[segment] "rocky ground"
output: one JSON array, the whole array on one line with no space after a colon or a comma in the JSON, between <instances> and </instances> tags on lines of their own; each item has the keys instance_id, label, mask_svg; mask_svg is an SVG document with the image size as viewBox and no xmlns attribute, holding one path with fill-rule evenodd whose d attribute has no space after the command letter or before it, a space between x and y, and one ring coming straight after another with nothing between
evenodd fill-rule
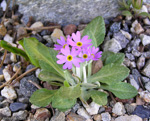
<instances>
[{"instance_id":1,"label":"rocky ground","mask_svg":"<svg viewBox=\"0 0 150 121\"><path fill-rule=\"evenodd\" d=\"M1 58L0 60L2 64L0 64L0 90L1 94L0 99L0 120L3 121L66 121L118 121L149 121L150 113L150 46L150 19L137 17L138 18L126 18L120 15L116 17L105 20L106 28L106 35L105 40L103 44L100 48L104 51L108 50L115 52L121 52L125 54L124 65L130 69L130 74L125 81L132 84L138 91L139 93L135 98L127 100L123 100L116 98L110 93L108 104L105 106L100 106L94 103L90 103L89 107L84 107L80 101L71 109L64 113L52 108L50 105L44 108L40 108L30 103L29 99L33 92L38 89L38 85L39 86L49 89L56 89L57 87L52 86L45 82L40 81L38 78L38 74L41 70L36 68L32 65L24 61L25 60L21 57L12 53L4 51L1 47L0 52ZM0 1L1 2L0 19L0 40L4 40L8 42L15 47L22 48L17 42L24 37L35 37L42 43L49 47L53 47L53 45L58 37L63 36L69 35L77 30L81 31L85 28L86 24L81 24L77 26L72 24L66 26L62 26L46 21L44 22L36 21L30 16L27 21L22 21L22 16L17 10L18 6L16 5L12 8L7 9L7 12L4 12L6 5ZM145 5L143 11L150 12L150 5ZM13 78L16 73L17 78ZM38 28L35 32L34 28ZM4 82L8 82L7 84Z\"/></svg>"}]
</instances>

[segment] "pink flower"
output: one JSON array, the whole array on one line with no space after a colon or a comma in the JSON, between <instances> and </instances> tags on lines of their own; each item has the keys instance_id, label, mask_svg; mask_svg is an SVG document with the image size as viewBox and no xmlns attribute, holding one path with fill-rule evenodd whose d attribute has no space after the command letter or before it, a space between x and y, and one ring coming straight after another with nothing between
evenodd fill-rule
<instances>
[{"instance_id":1,"label":"pink flower","mask_svg":"<svg viewBox=\"0 0 150 121\"><path fill-rule=\"evenodd\" d=\"M79 51L76 51L74 47L73 49L72 47L71 52L69 46L65 46L67 47L61 49L61 53L64 55L59 55L55 56L59 59L57 62L59 64L64 64L63 67L63 69L68 69L66 68L71 69L72 69L72 65L73 63L76 67L80 67L80 64L78 64L82 61L77 57L76 57L79 53Z\"/></svg>"},{"instance_id":2,"label":"pink flower","mask_svg":"<svg viewBox=\"0 0 150 121\"><path fill-rule=\"evenodd\" d=\"M91 50L90 54L91 52L91 59L94 60L99 60L99 59L102 55L101 56L102 52L103 51L98 52L99 50L99 48L92 47Z\"/></svg>"},{"instance_id":3,"label":"pink flower","mask_svg":"<svg viewBox=\"0 0 150 121\"><path fill-rule=\"evenodd\" d=\"M77 48L78 49L86 48L92 45L92 44L90 43L92 40L91 39L88 39L88 36L85 36L81 39L81 35L79 31L76 32L76 34L74 33L72 34L72 39L69 39L68 43L72 46ZM72 39L74 39L72 40ZM73 41L74 40L74 41Z\"/></svg>"},{"instance_id":4,"label":"pink flower","mask_svg":"<svg viewBox=\"0 0 150 121\"><path fill-rule=\"evenodd\" d=\"M60 37L60 40L59 39L57 39L58 44L54 44L54 47L56 47L54 48L55 50L61 50L62 48L65 48L65 46L68 46L68 41L65 41L64 37ZM58 44L59 44L59 45Z\"/></svg>"},{"instance_id":5,"label":"pink flower","mask_svg":"<svg viewBox=\"0 0 150 121\"><path fill-rule=\"evenodd\" d=\"M83 49L81 53L80 51L79 57L80 57L82 62L89 61L91 58L90 48L86 49Z\"/></svg>"}]
</instances>

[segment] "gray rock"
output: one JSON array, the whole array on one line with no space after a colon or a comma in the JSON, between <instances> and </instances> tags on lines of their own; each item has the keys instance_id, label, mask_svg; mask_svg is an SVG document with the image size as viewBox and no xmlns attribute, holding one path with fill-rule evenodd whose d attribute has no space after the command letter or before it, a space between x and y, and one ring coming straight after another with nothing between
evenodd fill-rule
<instances>
[{"instance_id":1,"label":"gray rock","mask_svg":"<svg viewBox=\"0 0 150 121\"><path fill-rule=\"evenodd\" d=\"M128 59L132 61L136 59L135 58L131 53L127 53L125 54Z\"/></svg>"},{"instance_id":2,"label":"gray rock","mask_svg":"<svg viewBox=\"0 0 150 121\"><path fill-rule=\"evenodd\" d=\"M98 114L99 112L99 114L105 111L105 108L104 107L100 107Z\"/></svg>"},{"instance_id":3,"label":"gray rock","mask_svg":"<svg viewBox=\"0 0 150 121\"><path fill-rule=\"evenodd\" d=\"M138 90L140 86L134 78L133 75L130 75L129 78L130 84L136 88Z\"/></svg>"},{"instance_id":4,"label":"gray rock","mask_svg":"<svg viewBox=\"0 0 150 121\"><path fill-rule=\"evenodd\" d=\"M102 121L111 121L111 117L109 113L107 111L106 113L102 113L101 115L102 117Z\"/></svg>"},{"instance_id":5,"label":"gray rock","mask_svg":"<svg viewBox=\"0 0 150 121\"><path fill-rule=\"evenodd\" d=\"M20 80L20 93L26 97L30 97L31 96L33 92L37 90L37 87L36 87L32 84L29 82L27 81L30 80L36 83L39 83L37 79L34 75L32 75L30 76L25 77Z\"/></svg>"},{"instance_id":6,"label":"gray rock","mask_svg":"<svg viewBox=\"0 0 150 121\"><path fill-rule=\"evenodd\" d=\"M142 121L142 117L141 119L140 117L136 115L130 115L132 116L125 115L127 116L121 116L115 119L115 121Z\"/></svg>"},{"instance_id":7,"label":"gray rock","mask_svg":"<svg viewBox=\"0 0 150 121\"><path fill-rule=\"evenodd\" d=\"M146 64L143 70L142 69L142 74L143 74L148 77L150 78L150 59Z\"/></svg>"},{"instance_id":8,"label":"gray rock","mask_svg":"<svg viewBox=\"0 0 150 121\"><path fill-rule=\"evenodd\" d=\"M113 38L114 39L112 39L108 41L104 44L104 51L111 51L115 53L119 52L122 48L120 44L117 40Z\"/></svg>"},{"instance_id":9,"label":"gray rock","mask_svg":"<svg viewBox=\"0 0 150 121\"><path fill-rule=\"evenodd\" d=\"M142 53L137 50L134 49L133 48L132 53L135 57L139 57L141 54Z\"/></svg>"},{"instance_id":10,"label":"gray rock","mask_svg":"<svg viewBox=\"0 0 150 121\"><path fill-rule=\"evenodd\" d=\"M65 121L65 114L62 112L56 111L54 116L52 117L50 121Z\"/></svg>"},{"instance_id":11,"label":"gray rock","mask_svg":"<svg viewBox=\"0 0 150 121\"><path fill-rule=\"evenodd\" d=\"M102 16L106 18L115 16L119 13L118 8L118 4L116 0L95 0L97 1L85 0L80 1L78 0L62 0L64 1L58 0L17 0L17 4L20 4L19 11L24 14L23 20L26 22L29 16L33 16L38 20L49 20L49 21L61 24L68 24L70 23L75 24L79 24L80 22L85 23L89 22L90 21L97 16Z\"/></svg>"},{"instance_id":12,"label":"gray rock","mask_svg":"<svg viewBox=\"0 0 150 121\"><path fill-rule=\"evenodd\" d=\"M120 32L119 31L121 28L121 22L118 23L117 22L113 23L110 27L110 31L114 33Z\"/></svg>"},{"instance_id":13,"label":"gray rock","mask_svg":"<svg viewBox=\"0 0 150 121\"><path fill-rule=\"evenodd\" d=\"M113 38L115 38L120 44L122 48L126 48L126 47L129 42L128 38L127 40L124 34L121 33L123 32L116 32L118 33L114 33Z\"/></svg>"},{"instance_id":14,"label":"gray rock","mask_svg":"<svg viewBox=\"0 0 150 121\"><path fill-rule=\"evenodd\" d=\"M25 71L29 71L31 69L35 67L35 66L31 64L29 65L28 65ZM28 73L27 76L34 74L34 72L30 72L32 73Z\"/></svg>"},{"instance_id":15,"label":"gray rock","mask_svg":"<svg viewBox=\"0 0 150 121\"><path fill-rule=\"evenodd\" d=\"M149 36L142 34L141 33L140 37L142 41L142 43L144 46L150 44L150 36Z\"/></svg>"},{"instance_id":16,"label":"gray rock","mask_svg":"<svg viewBox=\"0 0 150 121\"><path fill-rule=\"evenodd\" d=\"M80 108L79 110L78 108L77 114L81 116L82 116L87 119L90 119L90 116L84 108Z\"/></svg>"},{"instance_id":17,"label":"gray rock","mask_svg":"<svg viewBox=\"0 0 150 121\"><path fill-rule=\"evenodd\" d=\"M71 119L73 121L86 121L85 117L84 119L83 117L71 112L67 117L69 119L66 121L69 121Z\"/></svg>"},{"instance_id":18,"label":"gray rock","mask_svg":"<svg viewBox=\"0 0 150 121\"><path fill-rule=\"evenodd\" d=\"M136 104L134 103L130 104L125 104L125 108L128 114L130 114L135 110L136 106Z\"/></svg>"},{"instance_id":19,"label":"gray rock","mask_svg":"<svg viewBox=\"0 0 150 121\"><path fill-rule=\"evenodd\" d=\"M150 81L150 78L142 76L141 79L143 83L146 83Z\"/></svg>"},{"instance_id":20,"label":"gray rock","mask_svg":"<svg viewBox=\"0 0 150 121\"><path fill-rule=\"evenodd\" d=\"M50 36L51 35L47 35L43 36L43 37L48 43L53 44L53 42Z\"/></svg>"},{"instance_id":21,"label":"gray rock","mask_svg":"<svg viewBox=\"0 0 150 121\"><path fill-rule=\"evenodd\" d=\"M125 58L123 62L124 65L128 67L130 66L131 62L128 58Z\"/></svg>"},{"instance_id":22,"label":"gray rock","mask_svg":"<svg viewBox=\"0 0 150 121\"><path fill-rule=\"evenodd\" d=\"M148 52L143 52L142 55L146 58L150 58L150 51L146 51Z\"/></svg>"},{"instance_id":23,"label":"gray rock","mask_svg":"<svg viewBox=\"0 0 150 121\"><path fill-rule=\"evenodd\" d=\"M14 115L12 116L13 120L26 120L26 119L28 115L28 113L25 109L24 111L20 111L12 114Z\"/></svg>"},{"instance_id":24,"label":"gray rock","mask_svg":"<svg viewBox=\"0 0 150 121\"><path fill-rule=\"evenodd\" d=\"M17 102L13 102L15 103L11 103L9 107L12 112L18 111L21 110L25 110L26 109L28 105L23 103Z\"/></svg>"},{"instance_id":25,"label":"gray rock","mask_svg":"<svg viewBox=\"0 0 150 121\"><path fill-rule=\"evenodd\" d=\"M78 103L76 104L75 105L72 109L72 113L73 111L75 113L80 107L80 105Z\"/></svg>"},{"instance_id":26,"label":"gray rock","mask_svg":"<svg viewBox=\"0 0 150 121\"><path fill-rule=\"evenodd\" d=\"M146 91L147 89L150 93L150 82L146 83L145 85Z\"/></svg>"},{"instance_id":27,"label":"gray rock","mask_svg":"<svg viewBox=\"0 0 150 121\"><path fill-rule=\"evenodd\" d=\"M130 67L131 69L136 67L136 63L133 61L130 63Z\"/></svg>"},{"instance_id":28,"label":"gray rock","mask_svg":"<svg viewBox=\"0 0 150 121\"><path fill-rule=\"evenodd\" d=\"M10 58L10 54L9 52L6 56L5 61L4 59L4 64L10 64L12 62ZM3 56L0 58L3 59Z\"/></svg>"},{"instance_id":29,"label":"gray rock","mask_svg":"<svg viewBox=\"0 0 150 121\"><path fill-rule=\"evenodd\" d=\"M113 113L117 115L124 115L126 111L125 110L124 106L121 102L117 102L114 106L112 110Z\"/></svg>"},{"instance_id":30,"label":"gray rock","mask_svg":"<svg viewBox=\"0 0 150 121\"><path fill-rule=\"evenodd\" d=\"M3 108L0 108L0 114L4 116L11 116L11 112L9 108L7 107Z\"/></svg>"},{"instance_id":31,"label":"gray rock","mask_svg":"<svg viewBox=\"0 0 150 121\"><path fill-rule=\"evenodd\" d=\"M14 39L14 38L7 34L6 34L4 38L5 41L9 43L13 43Z\"/></svg>"},{"instance_id":32,"label":"gray rock","mask_svg":"<svg viewBox=\"0 0 150 121\"><path fill-rule=\"evenodd\" d=\"M140 69L144 67L145 63L145 57L142 56L138 59L137 64L138 69Z\"/></svg>"}]
</instances>

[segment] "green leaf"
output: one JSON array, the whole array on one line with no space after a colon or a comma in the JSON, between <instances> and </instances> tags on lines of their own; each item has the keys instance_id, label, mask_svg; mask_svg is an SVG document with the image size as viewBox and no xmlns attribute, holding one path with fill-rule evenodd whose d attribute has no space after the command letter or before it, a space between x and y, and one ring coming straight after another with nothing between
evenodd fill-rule
<instances>
[{"instance_id":1,"label":"green leaf","mask_svg":"<svg viewBox=\"0 0 150 121\"><path fill-rule=\"evenodd\" d=\"M85 102L86 101L91 97L90 92L85 89L81 89L81 100L82 98Z\"/></svg>"},{"instance_id":2,"label":"green leaf","mask_svg":"<svg viewBox=\"0 0 150 121\"><path fill-rule=\"evenodd\" d=\"M110 85L102 85L101 88L104 89L111 91L115 96L121 99L128 99L132 98L137 95L137 91L136 88L127 83L121 82L117 82L119 83L115 83Z\"/></svg>"},{"instance_id":3,"label":"green leaf","mask_svg":"<svg viewBox=\"0 0 150 121\"><path fill-rule=\"evenodd\" d=\"M42 70L39 74L38 76L40 80L49 82L54 81L62 82L65 80L63 78L58 75L55 74L51 72L49 72L46 70Z\"/></svg>"},{"instance_id":4,"label":"green leaf","mask_svg":"<svg viewBox=\"0 0 150 121\"><path fill-rule=\"evenodd\" d=\"M80 97L81 93L81 89L80 85L76 85L78 86L74 86L66 87L64 86L60 88L58 94L63 98L64 97L68 99L75 99L79 97Z\"/></svg>"},{"instance_id":5,"label":"green leaf","mask_svg":"<svg viewBox=\"0 0 150 121\"><path fill-rule=\"evenodd\" d=\"M104 64L105 62L107 57L108 58L110 56L116 54L110 51L106 51L102 53L102 55L101 59L103 62Z\"/></svg>"},{"instance_id":6,"label":"green leaf","mask_svg":"<svg viewBox=\"0 0 150 121\"><path fill-rule=\"evenodd\" d=\"M53 97L52 102L53 109L54 108L56 108L60 110L61 111L65 111L69 109L75 105L76 103L76 99L68 99L57 94Z\"/></svg>"},{"instance_id":7,"label":"green leaf","mask_svg":"<svg viewBox=\"0 0 150 121\"><path fill-rule=\"evenodd\" d=\"M57 57L56 59L57 52L53 49L51 49L47 47L34 38L35 39L31 38L24 38L23 45L26 52L32 63L33 64L38 67L40 67L39 61L41 60L45 63L52 67L53 68L63 77L64 77L64 73L62 67L63 66L56 63Z\"/></svg>"},{"instance_id":8,"label":"green leaf","mask_svg":"<svg viewBox=\"0 0 150 121\"><path fill-rule=\"evenodd\" d=\"M150 14L146 12L141 12L139 15L139 16L144 17L149 17L150 19Z\"/></svg>"},{"instance_id":9,"label":"green leaf","mask_svg":"<svg viewBox=\"0 0 150 121\"><path fill-rule=\"evenodd\" d=\"M122 11L122 15L132 17L132 13L129 11Z\"/></svg>"},{"instance_id":10,"label":"green leaf","mask_svg":"<svg viewBox=\"0 0 150 121\"><path fill-rule=\"evenodd\" d=\"M124 60L125 56L123 53L115 53L117 54L112 54L107 57L105 62L104 65L110 64L111 63L118 64L122 64Z\"/></svg>"},{"instance_id":11,"label":"green leaf","mask_svg":"<svg viewBox=\"0 0 150 121\"><path fill-rule=\"evenodd\" d=\"M53 95L57 92L53 90L44 89L40 89L36 91L32 94L32 95L30 99L30 102L35 105L40 107L44 107L50 104L52 100Z\"/></svg>"},{"instance_id":12,"label":"green leaf","mask_svg":"<svg viewBox=\"0 0 150 121\"><path fill-rule=\"evenodd\" d=\"M64 83L65 88L66 87L70 87L69 83L65 80Z\"/></svg>"},{"instance_id":13,"label":"green leaf","mask_svg":"<svg viewBox=\"0 0 150 121\"><path fill-rule=\"evenodd\" d=\"M83 32L83 35L82 36L88 35L89 39L92 39L92 42L93 46L97 47L98 46L104 41L105 33L105 23L103 17L99 16L97 17L90 22L86 27Z\"/></svg>"},{"instance_id":14,"label":"green leaf","mask_svg":"<svg viewBox=\"0 0 150 121\"><path fill-rule=\"evenodd\" d=\"M12 46L7 42L2 40L0 42L0 46L5 49L8 50L8 51L21 56L25 58L25 60L27 60L28 62L29 59L26 53L22 50Z\"/></svg>"},{"instance_id":15,"label":"green leaf","mask_svg":"<svg viewBox=\"0 0 150 121\"><path fill-rule=\"evenodd\" d=\"M113 83L115 83L119 81L123 81L128 75L129 73L129 69L124 66L120 65L113 64L109 64L105 66L103 66L103 67L100 71L88 78L88 82L95 82L97 81L108 84L109 85Z\"/></svg>"},{"instance_id":16,"label":"green leaf","mask_svg":"<svg viewBox=\"0 0 150 121\"><path fill-rule=\"evenodd\" d=\"M91 92L90 90L91 97L95 103L99 104L100 105L106 105L107 103L107 94L103 92L94 90L92 90Z\"/></svg>"}]
</instances>

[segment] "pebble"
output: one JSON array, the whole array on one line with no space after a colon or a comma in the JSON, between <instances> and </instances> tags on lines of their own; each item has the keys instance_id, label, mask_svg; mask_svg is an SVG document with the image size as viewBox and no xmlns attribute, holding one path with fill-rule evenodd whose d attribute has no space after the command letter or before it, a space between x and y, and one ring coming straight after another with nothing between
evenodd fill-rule
<instances>
[{"instance_id":1,"label":"pebble","mask_svg":"<svg viewBox=\"0 0 150 121\"><path fill-rule=\"evenodd\" d=\"M145 118L149 118L150 116L150 109L148 109L142 106L143 105L138 105L135 110L135 111L131 114L136 115L144 119ZM137 121L137 120L136 119L136 121ZM142 120L141 119L141 121L142 121Z\"/></svg>"},{"instance_id":2,"label":"pebble","mask_svg":"<svg viewBox=\"0 0 150 121\"><path fill-rule=\"evenodd\" d=\"M146 58L150 58L150 51L146 51L148 52L143 52L142 55Z\"/></svg>"},{"instance_id":3,"label":"pebble","mask_svg":"<svg viewBox=\"0 0 150 121\"><path fill-rule=\"evenodd\" d=\"M133 39L132 38L132 35L125 31L121 30L120 30L123 35L129 40Z\"/></svg>"},{"instance_id":4,"label":"pebble","mask_svg":"<svg viewBox=\"0 0 150 121\"><path fill-rule=\"evenodd\" d=\"M149 25L150 25L150 20L148 18L144 18L146 19L143 19L144 24Z\"/></svg>"},{"instance_id":5,"label":"pebble","mask_svg":"<svg viewBox=\"0 0 150 121\"><path fill-rule=\"evenodd\" d=\"M8 34L7 33L4 37L4 41L8 42L9 43L13 43L14 39L13 37L12 37Z\"/></svg>"},{"instance_id":6,"label":"pebble","mask_svg":"<svg viewBox=\"0 0 150 121\"><path fill-rule=\"evenodd\" d=\"M87 120L83 117L71 112L68 116L67 114L66 120L69 121L85 121Z\"/></svg>"},{"instance_id":7,"label":"pebble","mask_svg":"<svg viewBox=\"0 0 150 121\"><path fill-rule=\"evenodd\" d=\"M6 11L7 5L6 1L4 0L1 2L1 3L0 7L4 10L2 11Z\"/></svg>"},{"instance_id":8,"label":"pebble","mask_svg":"<svg viewBox=\"0 0 150 121\"><path fill-rule=\"evenodd\" d=\"M48 118L50 118L51 114L49 110L45 108L39 108L41 109L37 109L35 115L34 113L34 118L39 121L44 121Z\"/></svg>"},{"instance_id":9,"label":"pebble","mask_svg":"<svg viewBox=\"0 0 150 121\"><path fill-rule=\"evenodd\" d=\"M4 59L4 64L9 64L13 61L10 60L10 54L9 52L6 56L5 61ZM1 61L3 58L3 56L1 56Z\"/></svg>"},{"instance_id":10,"label":"pebble","mask_svg":"<svg viewBox=\"0 0 150 121\"><path fill-rule=\"evenodd\" d=\"M17 95L13 87L9 86L5 86L1 91L1 95L7 98L8 99L13 100L17 98Z\"/></svg>"},{"instance_id":11,"label":"pebble","mask_svg":"<svg viewBox=\"0 0 150 121\"><path fill-rule=\"evenodd\" d=\"M135 57L139 57L141 54L142 53L137 50L134 49L133 48L132 53Z\"/></svg>"},{"instance_id":12,"label":"pebble","mask_svg":"<svg viewBox=\"0 0 150 121\"><path fill-rule=\"evenodd\" d=\"M82 116L87 119L90 119L90 116L84 108L80 108L79 110L78 108L77 114L81 116Z\"/></svg>"},{"instance_id":13,"label":"pebble","mask_svg":"<svg viewBox=\"0 0 150 121\"><path fill-rule=\"evenodd\" d=\"M29 71L31 69L35 68L35 66L31 64L27 66L25 72ZM29 76L35 73L33 71L27 74L27 76Z\"/></svg>"},{"instance_id":14,"label":"pebble","mask_svg":"<svg viewBox=\"0 0 150 121\"><path fill-rule=\"evenodd\" d=\"M125 54L128 59L132 61L136 60L135 59L134 55L131 54L131 53L127 53Z\"/></svg>"},{"instance_id":15,"label":"pebble","mask_svg":"<svg viewBox=\"0 0 150 121\"><path fill-rule=\"evenodd\" d=\"M125 58L123 62L124 65L128 67L130 66L131 62L128 58Z\"/></svg>"},{"instance_id":16,"label":"pebble","mask_svg":"<svg viewBox=\"0 0 150 121\"><path fill-rule=\"evenodd\" d=\"M143 70L142 69L142 74L143 74L148 77L150 78L150 59L146 64Z\"/></svg>"},{"instance_id":17,"label":"pebble","mask_svg":"<svg viewBox=\"0 0 150 121\"><path fill-rule=\"evenodd\" d=\"M0 82L4 80L4 75L0 75Z\"/></svg>"},{"instance_id":18,"label":"pebble","mask_svg":"<svg viewBox=\"0 0 150 121\"><path fill-rule=\"evenodd\" d=\"M71 111L75 113L80 107L79 103L76 103L72 109L73 110Z\"/></svg>"},{"instance_id":19,"label":"pebble","mask_svg":"<svg viewBox=\"0 0 150 121\"><path fill-rule=\"evenodd\" d=\"M65 26L63 29L65 35L71 35L71 34L76 32L77 28L77 26L73 24L68 24L70 25Z\"/></svg>"},{"instance_id":20,"label":"pebble","mask_svg":"<svg viewBox=\"0 0 150 121\"><path fill-rule=\"evenodd\" d=\"M14 73L15 71L16 73L21 66L21 62L18 62L14 64L13 69ZM23 72L20 70L19 74L21 74Z\"/></svg>"},{"instance_id":21,"label":"pebble","mask_svg":"<svg viewBox=\"0 0 150 121\"><path fill-rule=\"evenodd\" d=\"M101 121L102 120L102 116L99 114L95 115L93 116L95 117L93 117L95 121Z\"/></svg>"},{"instance_id":22,"label":"pebble","mask_svg":"<svg viewBox=\"0 0 150 121\"><path fill-rule=\"evenodd\" d=\"M98 113L100 107L101 106L95 103L96 102L92 102L88 105L83 104L86 109L87 112L91 115L99 114Z\"/></svg>"},{"instance_id":23,"label":"pebble","mask_svg":"<svg viewBox=\"0 0 150 121\"><path fill-rule=\"evenodd\" d=\"M114 33L120 32L119 31L121 28L121 22L117 23L118 22L114 22L110 27L110 31Z\"/></svg>"},{"instance_id":24,"label":"pebble","mask_svg":"<svg viewBox=\"0 0 150 121\"><path fill-rule=\"evenodd\" d=\"M36 77L38 78L38 76L41 71L41 69L37 69L35 72Z\"/></svg>"},{"instance_id":25,"label":"pebble","mask_svg":"<svg viewBox=\"0 0 150 121\"><path fill-rule=\"evenodd\" d=\"M143 32L144 32L144 30L141 25L140 23L137 22L139 21L135 20L132 24L131 32L134 33L139 34Z\"/></svg>"},{"instance_id":26,"label":"pebble","mask_svg":"<svg viewBox=\"0 0 150 121\"><path fill-rule=\"evenodd\" d=\"M128 38L127 40L126 37L121 33L123 32L116 32L118 33L114 33L113 38L115 38L120 44L122 48L126 48L126 47L129 42Z\"/></svg>"},{"instance_id":27,"label":"pebble","mask_svg":"<svg viewBox=\"0 0 150 121\"><path fill-rule=\"evenodd\" d=\"M48 42L48 43L53 44L53 42L50 36L48 35L46 35L42 37Z\"/></svg>"},{"instance_id":28,"label":"pebble","mask_svg":"<svg viewBox=\"0 0 150 121\"><path fill-rule=\"evenodd\" d=\"M144 4L141 9L137 11L140 13L144 12L148 13L148 10L146 6Z\"/></svg>"},{"instance_id":29,"label":"pebble","mask_svg":"<svg viewBox=\"0 0 150 121\"><path fill-rule=\"evenodd\" d=\"M11 52L10 59L11 61L15 63L16 61L17 63L17 59L16 54L12 53Z\"/></svg>"},{"instance_id":30,"label":"pebble","mask_svg":"<svg viewBox=\"0 0 150 121\"><path fill-rule=\"evenodd\" d=\"M139 70L143 68L145 64L145 57L141 56L142 57L138 58L137 63L137 67Z\"/></svg>"},{"instance_id":31,"label":"pebble","mask_svg":"<svg viewBox=\"0 0 150 121\"><path fill-rule=\"evenodd\" d=\"M150 44L150 36L149 36L142 34L141 33L140 37L142 41L142 43L144 46Z\"/></svg>"},{"instance_id":32,"label":"pebble","mask_svg":"<svg viewBox=\"0 0 150 121\"><path fill-rule=\"evenodd\" d=\"M28 105L23 103L17 102L13 102L15 103L11 103L9 107L12 112L18 111L21 110L25 110L26 109Z\"/></svg>"},{"instance_id":33,"label":"pebble","mask_svg":"<svg viewBox=\"0 0 150 121\"><path fill-rule=\"evenodd\" d=\"M39 21L34 23L30 26L31 29L43 27L44 26L42 22ZM38 31L37 30L35 31L39 32L43 31L39 29Z\"/></svg>"},{"instance_id":34,"label":"pebble","mask_svg":"<svg viewBox=\"0 0 150 121\"><path fill-rule=\"evenodd\" d=\"M102 113L101 115L102 119L102 121L111 121L111 117L109 113L107 111L106 113Z\"/></svg>"},{"instance_id":35,"label":"pebble","mask_svg":"<svg viewBox=\"0 0 150 121\"><path fill-rule=\"evenodd\" d=\"M25 77L20 80L20 92L23 96L28 97L30 97L31 96L33 92L37 90L37 87L36 87L32 84L29 82L27 81L30 80L36 83L39 83L37 79L34 75L29 76Z\"/></svg>"},{"instance_id":36,"label":"pebble","mask_svg":"<svg viewBox=\"0 0 150 121\"><path fill-rule=\"evenodd\" d=\"M119 52L122 48L120 44L117 40L113 38L114 39L112 39L108 41L104 44L104 51L111 51L115 53Z\"/></svg>"},{"instance_id":37,"label":"pebble","mask_svg":"<svg viewBox=\"0 0 150 121\"><path fill-rule=\"evenodd\" d=\"M28 115L28 113L25 109L24 111L20 111L15 113L14 112L12 116L13 120L26 120L26 119Z\"/></svg>"},{"instance_id":38,"label":"pebble","mask_svg":"<svg viewBox=\"0 0 150 121\"><path fill-rule=\"evenodd\" d=\"M32 109L36 109L41 108L33 104L31 106Z\"/></svg>"},{"instance_id":39,"label":"pebble","mask_svg":"<svg viewBox=\"0 0 150 121\"><path fill-rule=\"evenodd\" d=\"M139 85L135 79L134 79L133 75L130 75L129 78L130 84L136 88L138 90L140 86Z\"/></svg>"},{"instance_id":40,"label":"pebble","mask_svg":"<svg viewBox=\"0 0 150 121\"><path fill-rule=\"evenodd\" d=\"M3 108L0 108L0 114L4 116L11 116L11 112L9 108L7 107Z\"/></svg>"},{"instance_id":41,"label":"pebble","mask_svg":"<svg viewBox=\"0 0 150 121\"><path fill-rule=\"evenodd\" d=\"M142 118L139 117L135 115L129 115L131 116L126 115L125 116L121 116L115 119L115 121L142 121Z\"/></svg>"},{"instance_id":42,"label":"pebble","mask_svg":"<svg viewBox=\"0 0 150 121\"><path fill-rule=\"evenodd\" d=\"M25 30L24 27L19 27L17 30L17 38L21 37L22 36L27 34L26 28Z\"/></svg>"},{"instance_id":43,"label":"pebble","mask_svg":"<svg viewBox=\"0 0 150 121\"><path fill-rule=\"evenodd\" d=\"M62 112L60 112L56 111L54 116L52 117L50 121L65 121L65 114Z\"/></svg>"},{"instance_id":44,"label":"pebble","mask_svg":"<svg viewBox=\"0 0 150 121\"><path fill-rule=\"evenodd\" d=\"M3 73L5 81L9 81L11 79L11 75L10 71L6 68L4 70L3 68Z\"/></svg>"},{"instance_id":45,"label":"pebble","mask_svg":"<svg viewBox=\"0 0 150 121\"><path fill-rule=\"evenodd\" d=\"M135 68L136 66L136 64L133 60L130 64L131 69L132 68Z\"/></svg>"},{"instance_id":46,"label":"pebble","mask_svg":"<svg viewBox=\"0 0 150 121\"><path fill-rule=\"evenodd\" d=\"M141 98L143 98L145 102L146 102L150 103L150 92L146 91L141 91L143 92L139 92Z\"/></svg>"},{"instance_id":47,"label":"pebble","mask_svg":"<svg viewBox=\"0 0 150 121\"><path fill-rule=\"evenodd\" d=\"M150 78L142 76L141 79L144 84L150 81Z\"/></svg>"},{"instance_id":48,"label":"pebble","mask_svg":"<svg viewBox=\"0 0 150 121\"><path fill-rule=\"evenodd\" d=\"M137 105L135 104L137 103L132 103L130 104L125 104L125 108L128 114L131 114L135 109Z\"/></svg>"},{"instance_id":49,"label":"pebble","mask_svg":"<svg viewBox=\"0 0 150 121\"><path fill-rule=\"evenodd\" d=\"M59 39L61 38L59 37L64 37L65 38L64 34L63 34L62 30L58 29L54 29L53 34L52 32L51 37L54 43L56 43L58 38Z\"/></svg>"},{"instance_id":50,"label":"pebble","mask_svg":"<svg viewBox=\"0 0 150 121\"><path fill-rule=\"evenodd\" d=\"M150 93L150 82L147 82L145 85L146 91L147 89Z\"/></svg>"},{"instance_id":51,"label":"pebble","mask_svg":"<svg viewBox=\"0 0 150 121\"><path fill-rule=\"evenodd\" d=\"M121 102L117 102L114 106L112 110L113 113L117 115L124 115L126 111L125 110L124 106Z\"/></svg>"}]
</instances>

